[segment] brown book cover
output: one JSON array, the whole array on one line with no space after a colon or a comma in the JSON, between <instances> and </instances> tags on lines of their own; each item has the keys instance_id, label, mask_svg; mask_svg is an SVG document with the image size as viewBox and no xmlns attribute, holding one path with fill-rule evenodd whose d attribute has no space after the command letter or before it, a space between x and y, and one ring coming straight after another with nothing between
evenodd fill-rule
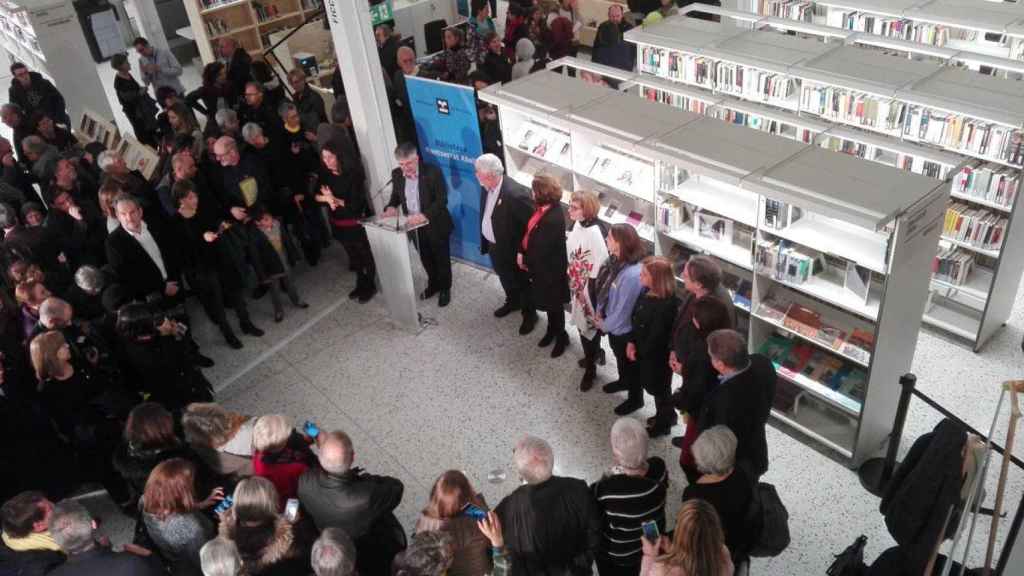
<instances>
[{"instance_id":1,"label":"brown book cover","mask_svg":"<svg viewBox=\"0 0 1024 576\"><path fill-rule=\"evenodd\" d=\"M812 339L816 339L821 325L821 319L819 313L811 309L796 304L790 306L783 323L784 326L802 335Z\"/></svg>"}]
</instances>

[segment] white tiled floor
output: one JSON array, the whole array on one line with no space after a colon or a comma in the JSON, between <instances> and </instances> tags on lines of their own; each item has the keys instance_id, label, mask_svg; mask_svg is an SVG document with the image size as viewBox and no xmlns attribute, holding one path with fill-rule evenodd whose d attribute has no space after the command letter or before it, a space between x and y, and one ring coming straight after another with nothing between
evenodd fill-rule
<instances>
[{"instance_id":1,"label":"white tiled floor","mask_svg":"<svg viewBox=\"0 0 1024 576\"><path fill-rule=\"evenodd\" d=\"M209 373L215 383L229 383L218 395L231 408L252 414L283 412L298 421L313 419L327 429L340 428L354 436L357 464L374 472L396 475L407 487L398 515L408 528L426 501L431 483L445 468L463 469L493 505L516 486L510 465L511 447L517 437L527 432L547 438L555 448L557 473L595 480L610 464L607 435L614 418L611 409L619 401L595 389L585 394L577 392L579 345L575 337L565 357L553 360L535 346L544 326L528 337L517 336L518 317L495 320L490 313L501 302L500 289L495 276L471 267L456 264L452 306L442 310L429 302L423 312L438 321L416 337L392 328L386 321L381 298L363 306L343 298L355 281L342 262L342 250L334 246L314 273L300 269L299 285L311 309L291 312L283 325L272 324L267 301L257 302L257 324L269 331L261 340L247 339L243 353L232 353L198 320L200 339L220 363ZM892 544L877 509L879 501L862 490L854 472L775 427L769 429L771 469L764 480L775 483L791 513L792 546L777 559L754 561L753 574L822 575L832 558L861 533L870 536L866 556L870 559ZM979 355L927 333L921 335L914 365L921 389L980 429L987 431L997 399L999 381L1020 375L1022 311L1019 307L1007 327ZM919 402L911 410L904 447L938 421L938 415ZM1024 490L1024 472L1013 469L1007 499L1011 518ZM678 453L665 438L652 442L652 451L674 466ZM682 474L673 474L669 509L674 513L684 481ZM988 518L971 555L982 559ZM490 472L501 467L508 478L494 485L486 481ZM598 373L607 380L611 375L610 365ZM994 472L987 493L995 494ZM642 416L654 413L650 400ZM1005 423L995 437L1003 439ZM1004 533L1010 521L1000 523Z\"/></svg>"}]
</instances>

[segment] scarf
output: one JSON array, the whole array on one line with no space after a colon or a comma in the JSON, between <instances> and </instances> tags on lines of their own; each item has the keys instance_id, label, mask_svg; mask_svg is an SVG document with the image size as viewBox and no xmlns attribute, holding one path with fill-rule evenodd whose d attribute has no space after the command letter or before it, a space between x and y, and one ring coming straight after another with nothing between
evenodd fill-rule
<instances>
[{"instance_id":1,"label":"scarf","mask_svg":"<svg viewBox=\"0 0 1024 576\"><path fill-rule=\"evenodd\" d=\"M21 538L13 538L4 533L2 535L3 542L7 547L16 552L36 550L62 551L48 531L46 532L32 533L25 537Z\"/></svg>"},{"instance_id":2,"label":"scarf","mask_svg":"<svg viewBox=\"0 0 1024 576\"><path fill-rule=\"evenodd\" d=\"M550 209L553 204L545 204L545 205L537 207L529 219L527 229L521 243L522 250L525 254L528 248L529 240L533 231L538 225L540 220L546 212Z\"/></svg>"},{"instance_id":3,"label":"scarf","mask_svg":"<svg viewBox=\"0 0 1024 576\"><path fill-rule=\"evenodd\" d=\"M629 263L620 259L613 255L609 254L609 258L601 268L596 279L596 309L601 310L605 307L608 301L610 290L614 281L620 273Z\"/></svg>"}]
</instances>

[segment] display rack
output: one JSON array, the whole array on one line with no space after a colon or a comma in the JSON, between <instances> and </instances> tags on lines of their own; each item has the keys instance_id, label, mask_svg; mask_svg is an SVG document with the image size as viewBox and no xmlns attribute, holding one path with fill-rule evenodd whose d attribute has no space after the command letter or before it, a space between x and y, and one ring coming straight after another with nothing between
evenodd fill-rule
<instances>
[{"instance_id":1,"label":"display rack","mask_svg":"<svg viewBox=\"0 0 1024 576\"><path fill-rule=\"evenodd\" d=\"M898 389L890 384L911 366L932 257L942 222L949 186L936 180L806 144L643 101L636 96L545 71L481 91L479 98L497 106L504 134L522 134L525 126L542 125L563 132L570 143L572 162L536 163L535 169L578 172L577 159L592 163L590 149L617 149L654 170L652 187L658 218L655 252L678 260L703 252L721 260L743 322L752 350L767 353L778 364L780 379L772 413L781 421L840 454L853 465L874 454L886 440L892 426ZM531 176L516 138L504 139L510 174L524 182ZM770 308L787 304L778 314Z\"/></svg>"},{"instance_id":2,"label":"display rack","mask_svg":"<svg viewBox=\"0 0 1024 576\"><path fill-rule=\"evenodd\" d=\"M821 0L801 2L782 0L758 0L751 6L761 15L793 19L903 40L956 50L966 50L991 56L1020 60L1024 58L1024 9L1018 4L961 0Z\"/></svg>"},{"instance_id":3,"label":"display rack","mask_svg":"<svg viewBox=\"0 0 1024 576\"><path fill-rule=\"evenodd\" d=\"M1020 144L1024 122L1024 84L938 64L895 57L849 45L829 44L761 29L745 30L724 18L722 23L675 17L654 25L628 31L625 38L638 44L638 70L671 83L712 90L715 95L730 95L752 103L878 134L872 142L863 143L886 151L899 143L918 143L939 153L988 162L988 166L972 166L972 172L1009 173L1014 187L1019 186L1022 151ZM966 275L943 275L933 288L925 320L928 324L969 343L977 351L1007 321L1024 267L1024 249L1012 225L1015 204L1010 199L999 211L978 201L988 201L989 195L958 188L956 202L967 202L979 210L986 210L985 218L996 220L998 244L987 244L984 237L947 234L938 250L944 258L935 262L937 273L951 266L949 260L963 259L966 252L973 260ZM746 87L757 85L757 91L734 88L736 76L742 77ZM974 186L993 179L985 177L967 181ZM950 177L950 173L928 171L931 176ZM953 229L965 222L954 220ZM844 133L830 133L830 140ZM843 149L841 141L831 147ZM794 106L793 93L800 94Z\"/></svg>"},{"instance_id":4,"label":"display rack","mask_svg":"<svg viewBox=\"0 0 1024 576\"><path fill-rule=\"evenodd\" d=\"M203 64L216 60L216 42L223 38L234 38L242 48L255 55L271 47L270 35L278 31L295 28L322 9L321 0L185 0L185 6Z\"/></svg>"}]
</instances>

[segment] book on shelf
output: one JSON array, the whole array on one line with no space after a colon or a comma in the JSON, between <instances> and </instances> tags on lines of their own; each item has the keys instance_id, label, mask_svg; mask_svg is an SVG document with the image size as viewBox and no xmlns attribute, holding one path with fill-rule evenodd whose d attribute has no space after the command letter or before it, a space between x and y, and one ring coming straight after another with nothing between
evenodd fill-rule
<instances>
[{"instance_id":1,"label":"book on shelf","mask_svg":"<svg viewBox=\"0 0 1024 576\"><path fill-rule=\"evenodd\" d=\"M792 284L801 284L805 282L812 276L820 272L823 268L820 254L803 247L799 247L783 240L768 240L756 244L754 259L756 268L759 273L767 275L777 280Z\"/></svg>"},{"instance_id":2,"label":"book on shelf","mask_svg":"<svg viewBox=\"0 0 1024 576\"><path fill-rule=\"evenodd\" d=\"M872 332L860 329L854 329L843 344L841 351L844 355L860 361L866 364L869 363L874 344L874 333Z\"/></svg>"},{"instance_id":3,"label":"book on shelf","mask_svg":"<svg viewBox=\"0 0 1024 576\"><path fill-rule=\"evenodd\" d=\"M791 302L780 298L775 294L771 294L765 299L759 302L757 310L757 315L768 321L778 324L782 324L791 305Z\"/></svg>"},{"instance_id":4,"label":"book on shelf","mask_svg":"<svg viewBox=\"0 0 1024 576\"><path fill-rule=\"evenodd\" d=\"M966 167L953 178L952 189L959 194L1004 207L1008 209L1012 208L1019 188L1020 176L1019 170L1006 167L997 167L983 166L976 168Z\"/></svg>"},{"instance_id":5,"label":"book on shelf","mask_svg":"<svg viewBox=\"0 0 1024 576\"><path fill-rule=\"evenodd\" d=\"M973 208L965 202L955 202L947 207L943 230L943 236L975 247L987 250L999 250L1008 224L1007 218L984 208Z\"/></svg>"},{"instance_id":6,"label":"book on shelf","mask_svg":"<svg viewBox=\"0 0 1024 576\"><path fill-rule=\"evenodd\" d=\"M761 0L759 6L759 14L769 16L807 22L811 22L814 14L814 2L802 0Z\"/></svg>"},{"instance_id":7,"label":"book on shelf","mask_svg":"<svg viewBox=\"0 0 1024 576\"><path fill-rule=\"evenodd\" d=\"M639 230L643 223L644 217L642 213L635 211L630 211L625 221L639 231Z\"/></svg>"},{"instance_id":8,"label":"book on shelf","mask_svg":"<svg viewBox=\"0 0 1024 576\"><path fill-rule=\"evenodd\" d=\"M788 309L782 323L787 328L810 339L815 338L822 324L820 314L816 311L806 307L794 303Z\"/></svg>"},{"instance_id":9,"label":"book on shelf","mask_svg":"<svg viewBox=\"0 0 1024 576\"><path fill-rule=\"evenodd\" d=\"M871 282L872 273L869 269L862 267L851 261L845 262L844 287L847 291L851 292L866 304L868 302Z\"/></svg>"},{"instance_id":10,"label":"book on shelf","mask_svg":"<svg viewBox=\"0 0 1024 576\"><path fill-rule=\"evenodd\" d=\"M947 248L941 248L933 261L932 267L933 277L938 280L959 286L966 282L973 268L975 261L974 254L955 246L951 246Z\"/></svg>"},{"instance_id":11,"label":"book on shelf","mask_svg":"<svg viewBox=\"0 0 1024 576\"><path fill-rule=\"evenodd\" d=\"M762 221L765 227L778 230L785 228L790 224L789 218L790 214L789 205L785 202L768 198L765 198L763 205L763 214Z\"/></svg>"},{"instance_id":12,"label":"book on shelf","mask_svg":"<svg viewBox=\"0 0 1024 576\"><path fill-rule=\"evenodd\" d=\"M792 379L799 375L837 392L859 403L863 402L867 385L867 373L861 368L806 343L798 342L779 334L773 334L759 347L759 352L773 360L782 374Z\"/></svg>"},{"instance_id":13,"label":"book on shelf","mask_svg":"<svg viewBox=\"0 0 1024 576\"><path fill-rule=\"evenodd\" d=\"M670 231L685 227L693 228L693 221L695 210L693 206L675 197L665 197L658 207L658 225L664 230Z\"/></svg>"},{"instance_id":14,"label":"book on shelf","mask_svg":"<svg viewBox=\"0 0 1024 576\"><path fill-rule=\"evenodd\" d=\"M688 176L687 170L667 164L660 164L659 175L659 190L669 192L675 190L687 180Z\"/></svg>"},{"instance_id":15,"label":"book on shelf","mask_svg":"<svg viewBox=\"0 0 1024 576\"><path fill-rule=\"evenodd\" d=\"M729 291L733 304L750 311L752 299L752 281L734 275L723 270L722 279L722 284Z\"/></svg>"},{"instance_id":16,"label":"book on shelf","mask_svg":"<svg viewBox=\"0 0 1024 576\"><path fill-rule=\"evenodd\" d=\"M959 114L943 112L918 106L912 106L906 115L903 127L904 136L910 139L915 139L953 150L991 157L1013 164L1020 164L1024 159L1024 152L1021 145L1022 134L1020 129L982 121Z\"/></svg>"},{"instance_id":17,"label":"book on shelf","mask_svg":"<svg viewBox=\"0 0 1024 576\"><path fill-rule=\"evenodd\" d=\"M794 79L784 75L765 71L729 62L720 61L714 63L712 81L715 89L728 93L741 94L748 98L763 101L785 102L797 95L798 83Z\"/></svg>"},{"instance_id":18,"label":"book on shelf","mask_svg":"<svg viewBox=\"0 0 1024 576\"><path fill-rule=\"evenodd\" d=\"M697 231L699 236L712 240L721 242L732 243L733 237L733 221L729 219L698 210L696 214L697 226Z\"/></svg>"}]
</instances>

